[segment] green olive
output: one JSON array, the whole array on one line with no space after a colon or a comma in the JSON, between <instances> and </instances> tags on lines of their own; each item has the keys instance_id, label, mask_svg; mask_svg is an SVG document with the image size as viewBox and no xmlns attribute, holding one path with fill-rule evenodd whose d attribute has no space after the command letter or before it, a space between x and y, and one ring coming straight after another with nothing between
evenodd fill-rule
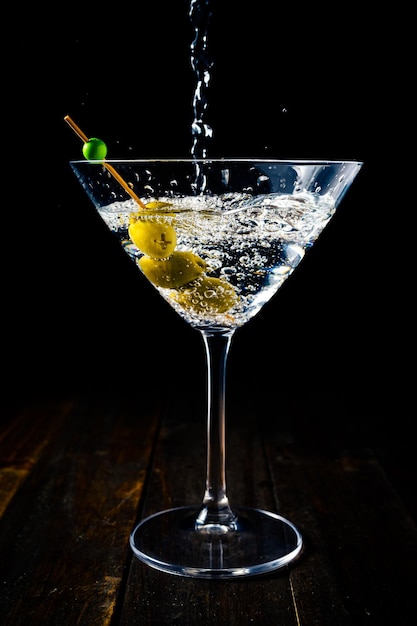
<instances>
[{"instance_id":1,"label":"green olive","mask_svg":"<svg viewBox=\"0 0 417 626\"><path fill-rule=\"evenodd\" d=\"M147 256L142 256L138 262L139 266L147 278L154 284L159 287L177 289L196 279L204 270L206 265L203 260L192 252L188 252L174 251L168 259L154 259Z\"/></svg>"},{"instance_id":2,"label":"green olive","mask_svg":"<svg viewBox=\"0 0 417 626\"><path fill-rule=\"evenodd\" d=\"M191 285L186 287L173 295L173 297L182 307L192 309L200 314L211 315L225 312L232 308L237 303L237 295L233 287L227 281L212 277L204 276L197 280Z\"/></svg>"},{"instance_id":3,"label":"green olive","mask_svg":"<svg viewBox=\"0 0 417 626\"><path fill-rule=\"evenodd\" d=\"M129 235L134 244L145 254L154 259L161 259L169 257L175 249L177 241L176 233L174 227L167 222L162 220L148 219L140 219L131 223L129 227Z\"/></svg>"},{"instance_id":4,"label":"green olive","mask_svg":"<svg viewBox=\"0 0 417 626\"><path fill-rule=\"evenodd\" d=\"M102 160L106 158L107 152L107 147L105 143L100 139L93 137L83 144L82 150L84 157L88 160Z\"/></svg>"}]
</instances>

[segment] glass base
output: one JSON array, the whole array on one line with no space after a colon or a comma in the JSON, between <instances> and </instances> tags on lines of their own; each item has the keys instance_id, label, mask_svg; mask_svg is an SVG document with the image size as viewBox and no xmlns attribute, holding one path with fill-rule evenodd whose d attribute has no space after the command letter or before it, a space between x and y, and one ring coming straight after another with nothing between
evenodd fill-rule
<instances>
[{"instance_id":1,"label":"glass base","mask_svg":"<svg viewBox=\"0 0 417 626\"><path fill-rule=\"evenodd\" d=\"M142 520L133 531L130 538L130 545L135 555L142 561L154 568L173 574L190 577L216 579L241 577L267 573L285 566L300 554L303 544L301 535L293 524L279 515L258 509L242 508L232 509L238 518L234 528L230 529L222 525L217 527L212 525L207 529L196 528L196 520L202 506L186 506L163 511Z\"/></svg>"}]
</instances>

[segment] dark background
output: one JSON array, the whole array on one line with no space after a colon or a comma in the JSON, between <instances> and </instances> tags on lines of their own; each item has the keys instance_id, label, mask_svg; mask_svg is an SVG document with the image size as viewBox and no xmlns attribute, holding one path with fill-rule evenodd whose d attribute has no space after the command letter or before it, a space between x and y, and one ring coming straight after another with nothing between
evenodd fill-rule
<instances>
[{"instance_id":1,"label":"dark background","mask_svg":"<svg viewBox=\"0 0 417 626\"><path fill-rule=\"evenodd\" d=\"M259 315L236 335L230 357L229 382L231 396L244 389L274 407L280 393L306 398L317 412L329 393L349 405L359 419L376 424L389 412L398 428L408 428L414 353L413 294L415 281L412 266L414 206L409 142L415 127L411 114L410 53L407 37L408 17L399 6L364 15L361 5L279 4L262 0L247 3L217 0L212 3L213 13L208 42L214 62L206 120L215 129L209 157L330 158L364 160L364 166L335 217L301 266ZM150 3L76 3L44 9L35 6L10 19L11 39L4 54L5 146L3 177L3 388L10 397L80 390L146 393L155 383L155 394L164 395L167 384L183 392L203 376L202 345L197 333L185 325L146 282L103 225L69 168L68 161L80 157L81 143L63 120L68 113L88 135L106 140L110 157L190 157L194 76L189 62L192 37L188 0L154 0Z\"/></svg>"}]
</instances>

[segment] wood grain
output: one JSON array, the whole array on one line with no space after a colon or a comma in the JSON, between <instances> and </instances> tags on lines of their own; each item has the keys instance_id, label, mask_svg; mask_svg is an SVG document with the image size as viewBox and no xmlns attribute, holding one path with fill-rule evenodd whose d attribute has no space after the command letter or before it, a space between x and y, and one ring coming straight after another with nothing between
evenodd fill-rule
<instances>
[{"instance_id":1,"label":"wood grain","mask_svg":"<svg viewBox=\"0 0 417 626\"><path fill-rule=\"evenodd\" d=\"M2 593L0 600L0 622L6 626L35 625L121 626L171 624L307 626L356 626L387 623L408 626L414 621L414 589L417 578L417 527L392 476L362 436L352 436L351 425L357 417L336 401L318 402L324 412L314 411L310 403L280 398L280 408L264 406L259 398L240 407L231 397L227 426L227 479L230 504L255 506L275 511L292 520L301 530L305 543L303 554L294 564L273 574L226 581L196 580L162 573L138 561L131 553L128 536L139 518L165 508L201 502L205 479L205 410L203 389L198 388L179 404L173 391L137 396L76 395L59 399L38 399L6 409L0 425L0 541ZM410 486L416 478L408 472Z\"/></svg>"}]
</instances>

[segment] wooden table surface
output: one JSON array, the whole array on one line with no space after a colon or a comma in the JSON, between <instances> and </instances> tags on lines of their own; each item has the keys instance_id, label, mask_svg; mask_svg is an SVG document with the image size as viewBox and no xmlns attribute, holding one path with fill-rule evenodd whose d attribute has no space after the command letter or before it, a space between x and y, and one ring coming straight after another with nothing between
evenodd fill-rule
<instances>
[{"instance_id":1,"label":"wooden table surface","mask_svg":"<svg viewBox=\"0 0 417 626\"><path fill-rule=\"evenodd\" d=\"M229 409L227 435L228 494L232 504L252 505L276 511L292 520L302 532L306 546L300 558L287 568L271 574L236 580L196 580L159 572L136 560L129 547L129 534L138 519L163 508L201 502L205 476L205 431L204 404L199 393L180 405L173 390L165 397L106 393L64 393L49 397L35 396L7 404L2 414L0 441L0 530L1 580L0 623L4 626L30 625L55 626L121 626L171 624L210 625L339 626L368 624L410 626L416 620L417 550L415 479L394 440L389 447L357 436L349 425L361 421L352 409L324 397L292 403L281 399L279 406L257 407L255 402ZM320 406L329 419L320 421Z\"/></svg>"}]
</instances>

